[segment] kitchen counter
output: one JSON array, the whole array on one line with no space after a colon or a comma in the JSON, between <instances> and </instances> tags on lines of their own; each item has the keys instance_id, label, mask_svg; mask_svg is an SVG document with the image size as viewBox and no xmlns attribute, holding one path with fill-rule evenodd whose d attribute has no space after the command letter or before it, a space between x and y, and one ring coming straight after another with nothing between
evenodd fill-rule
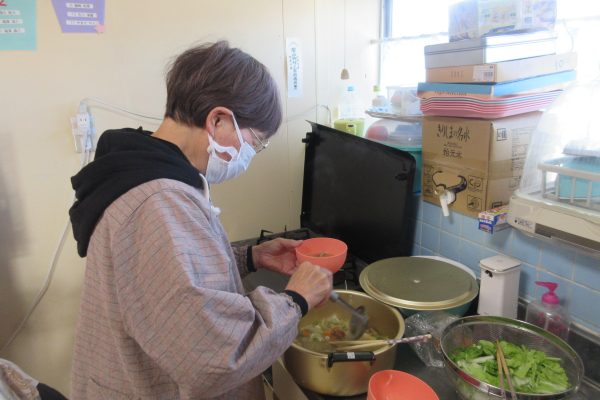
<instances>
[{"instance_id":1,"label":"kitchen counter","mask_svg":"<svg viewBox=\"0 0 600 400\"><path fill-rule=\"evenodd\" d=\"M394 369L406 372L418 377L431 386L441 400L457 400L462 399L454 389L454 386L447 375L445 368L427 367L416 354L408 344L402 344L398 346ZM366 394L342 397L326 396L305 390L299 388L281 365L277 372L272 375L281 377L279 388L283 388L283 395L271 397L274 399L285 400L366 400ZM594 378L598 377L598 354L600 350L597 341L582 336L578 330L572 330L570 343L582 357L586 368L586 375ZM578 392L567 400L595 400L600 399L600 387L587 377L582 383ZM474 310L470 309L467 314L474 315ZM277 378L268 378L271 382ZM277 389L277 381L274 388Z\"/></svg>"},{"instance_id":2,"label":"kitchen counter","mask_svg":"<svg viewBox=\"0 0 600 400\"><path fill-rule=\"evenodd\" d=\"M453 385L448 377L444 368L427 367L406 343L398 347L397 355L394 365L394 369L406 372L415 375L431 386L441 400L453 400L462 398L455 392ZM569 342L582 358L584 363L586 375L594 380L584 379L578 392L567 400L593 400L600 399L600 387L592 382L600 382L600 342L597 337L591 337L582 333L573 326ZM273 368L264 375L265 385L269 387L273 386L275 393L268 399L289 400L363 400L367 398L366 394L348 397L341 397L327 396L300 389L280 363ZM252 288L259 284L268 286L277 291L283 290L287 280L278 275L265 270L261 270L248 276L253 277L258 281L248 283L248 277L244 282ZM471 308L467 311L467 315L476 315L477 300L473 300ZM526 304L519 302L519 308L520 318L524 317ZM350 288L354 290L360 290L359 286ZM278 388L281 393L277 396Z\"/></svg>"},{"instance_id":3,"label":"kitchen counter","mask_svg":"<svg viewBox=\"0 0 600 400\"><path fill-rule=\"evenodd\" d=\"M445 368L427 367L414 352L409 345L401 345L398 349L394 369L410 373L418 377L431 386L441 400L457 400L461 399L451 382L446 373ZM569 400L579 400L600 399L600 388L594 387L590 382L583 382L582 386L578 392L569 398ZM367 398L366 394L348 397L344 397L324 396L304 390L305 398L309 400L364 400Z\"/></svg>"},{"instance_id":4,"label":"kitchen counter","mask_svg":"<svg viewBox=\"0 0 600 400\"><path fill-rule=\"evenodd\" d=\"M430 386L436 393L440 399L449 400L460 399L446 373L445 368L427 367L412 350L410 346L405 345L398 348L396 362L394 366L395 369L410 373L420 378Z\"/></svg>"},{"instance_id":5,"label":"kitchen counter","mask_svg":"<svg viewBox=\"0 0 600 400\"><path fill-rule=\"evenodd\" d=\"M444 368L427 367L412 350L409 345L400 345L397 352L396 361L394 365L394 369L410 373L418 377L427 383L437 394L440 399L449 400L460 399L447 376ZM354 396L345 397L325 396L304 390L307 399L312 400L363 400L367 398L366 394Z\"/></svg>"}]
</instances>

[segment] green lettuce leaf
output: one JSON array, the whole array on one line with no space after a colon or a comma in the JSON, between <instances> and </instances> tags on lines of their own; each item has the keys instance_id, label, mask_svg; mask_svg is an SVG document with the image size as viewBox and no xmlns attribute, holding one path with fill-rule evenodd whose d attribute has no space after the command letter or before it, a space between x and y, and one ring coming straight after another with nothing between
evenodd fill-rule
<instances>
[{"instance_id":1,"label":"green lettuce leaf","mask_svg":"<svg viewBox=\"0 0 600 400\"><path fill-rule=\"evenodd\" d=\"M571 386L565 371L561 365L561 359L556 357L549 357L545 353L522 345L518 345L505 341L500 341L515 390L522 393L537 394L551 394L565 391ZM496 346L492 341L480 340L469 346L457 349L450 354L450 359L456 363L459 368L475 378L497 387L499 386L498 366L496 360Z\"/></svg>"}]
</instances>

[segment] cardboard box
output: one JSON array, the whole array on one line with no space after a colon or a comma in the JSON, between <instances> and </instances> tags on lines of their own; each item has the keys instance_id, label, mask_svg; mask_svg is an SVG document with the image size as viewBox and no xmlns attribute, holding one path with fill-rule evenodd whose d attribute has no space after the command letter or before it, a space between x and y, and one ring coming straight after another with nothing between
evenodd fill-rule
<instances>
[{"instance_id":1,"label":"cardboard box","mask_svg":"<svg viewBox=\"0 0 600 400\"><path fill-rule=\"evenodd\" d=\"M545 30L553 30L555 25L557 10L556 0L465 0L454 4L449 7L449 24L448 28L450 41L478 38L487 35L494 35L519 31L547 29Z\"/></svg>"},{"instance_id":2,"label":"cardboard box","mask_svg":"<svg viewBox=\"0 0 600 400\"><path fill-rule=\"evenodd\" d=\"M540 31L495 35L444 43L433 44L424 46L425 68L433 68L477 64L494 63L517 59L547 55L556 53L557 41L557 35L554 31L542 30Z\"/></svg>"},{"instance_id":3,"label":"cardboard box","mask_svg":"<svg viewBox=\"0 0 600 400\"><path fill-rule=\"evenodd\" d=\"M456 191L456 200L448 207L452 211L456 211L476 218L481 211L507 204L512 192L518 187L532 133L535 129L542 112L534 112L515 116L493 120L429 116L423 118L423 142L422 191L424 200L439 205L439 196L444 189Z\"/></svg>"},{"instance_id":4,"label":"cardboard box","mask_svg":"<svg viewBox=\"0 0 600 400\"><path fill-rule=\"evenodd\" d=\"M481 211L478 216L479 222L479 229L492 234L495 232L508 228L510 226L507 219L508 211L508 205L504 205L489 210Z\"/></svg>"},{"instance_id":5,"label":"cardboard box","mask_svg":"<svg viewBox=\"0 0 600 400\"><path fill-rule=\"evenodd\" d=\"M452 67L428 68L426 71L426 82L465 83L483 82L492 83L503 82L566 71L575 69L577 65L577 57L576 53L566 53L564 54L555 54L500 62L487 64L452 66Z\"/></svg>"},{"instance_id":6,"label":"cardboard box","mask_svg":"<svg viewBox=\"0 0 600 400\"><path fill-rule=\"evenodd\" d=\"M493 225L493 224L486 221L479 220L478 225L478 229L490 234L493 234L510 227L510 224L507 223L498 225Z\"/></svg>"}]
</instances>

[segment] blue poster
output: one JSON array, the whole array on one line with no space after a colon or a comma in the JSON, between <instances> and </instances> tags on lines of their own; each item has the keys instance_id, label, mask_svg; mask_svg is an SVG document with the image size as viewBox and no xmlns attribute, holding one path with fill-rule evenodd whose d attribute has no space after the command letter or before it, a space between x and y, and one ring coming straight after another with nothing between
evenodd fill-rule
<instances>
[{"instance_id":1,"label":"blue poster","mask_svg":"<svg viewBox=\"0 0 600 400\"><path fill-rule=\"evenodd\" d=\"M35 0L0 0L0 50L36 50L36 4Z\"/></svg>"},{"instance_id":2,"label":"blue poster","mask_svg":"<svg viewBox=\"0 0 600 400\"><path fill-rule=\"evenodd\" d=\"M51 0L63 33L104 33L105 5L105 0Z\"/></svg>"}]
</instances>

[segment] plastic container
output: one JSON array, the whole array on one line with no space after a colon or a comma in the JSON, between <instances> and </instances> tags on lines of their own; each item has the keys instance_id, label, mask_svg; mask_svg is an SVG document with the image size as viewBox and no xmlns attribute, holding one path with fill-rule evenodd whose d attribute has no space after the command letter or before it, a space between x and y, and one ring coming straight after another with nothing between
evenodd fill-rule
<instances>
[{"instance_id":1,"label":"plastic container","mask_svg":"<svg viewBox=\"0 0 600 400\"><path fill-rule=\"evenodd\" d=\"M334 122L334 128L345 132L359 136L363 136L364 132L364 108L356 91L355 85L347 84L340 97L337 109L338 111L338 117Z\"/></svg>"},{"instance_id":2,"label":"plastic container","mask_svg":"<svg viewBox=\"0 0 600 400\"><path fill-rule=\"evenodd\" d=\"M480 282L480 290L478 308L478 314L490 316L499 316L511 318L517 318L518 296L520 276L520 261L503 255L497 255L480 260L481 277Z\"/></svg>"},{"instance_id":3,"label":"plastic container","mask_svg":"<svg viewBox=\"0 0 600 400\"><path fill-rule=\"evenodd\" d=\"M600 156L565 156L548 163L564 168L558 175L554 190L558 192L559 199L567 199L572 198L580 200L584 200L590 197L596 200L600 199L600 182L596 180L588 179L574 175L578 172L590 173L589 177L598 179L600 176Z\"/></svg>"},{"instance_id":4,"label":"plastic container","mask_svg":"<svg viewBox=\"0 0 600 400\"><path fill-rule=\"evenodd\" d=\"M364 130L364 124L365 126L364 118L341 118L343 119L338 119L334 121L334 129L342 131L354 135L359 136L363 136Z\"/></svg>"},{"instance_id":5,"label":"plastic container","mask_svg":"<svg viewBox=\"0 0 600 400\"><path fill-rule=\"evenodd\" d=\"M535 281L536 284L547 288L548 292L541 296L541 300L535 300L529 303L526 312L526 321L542 328L554 334L567 341L570 329L570 318L567 312L560 304L559 298L555 293L558 284L553 282L547 282Z\"/></svg>"},{"instance_id":6,"label":"plastic container","mask_svg":"<svg viewBox=\"0 0 600 400\"><path fill-rule=\"evenodd\" d=\"M371 110L375 112L389 112L389 102L386 96L382 92L379 86L375 85L373 88L373 97L371 105L372 106Z\"/></svg>"},{"instance_id":7,"label":"plastic container","mask_svg":"<svg viewBox=\"0 0 600 400\"><path fill-rule=\"evenodd\" d=\"M413 192L417 193L421 192L422 149L422 126L419 118L410 120L380 119L371 124L364 135L367 138L410 153L415 158L416 164L415 178L413 185Z\"/></svg>"},{"instance_id":8,"label":"plastic container","mask_svg":"<svg viewBox=\"0 0 600 400\"><path fill-rule=\"evenodd\" d=\"M557 11L557 0L530 0L526 1L508 0L499 1L479 0L465 0L458 2L453 2L448 9L448 33L450 42L501 34L541 30L553 31L555 26Z\"/></svg>"},{"instance_id":9,"label":"plastic container","mask_svg":"<svg viewBox=\"0 0 600 400\"><path fill-rule=\"evenodd\" d=\"M387 91L390 104L390 112L399 116L418 116L422 115L420 108L420 99L417 95L417 86L388 86Z\"/></svg>"}]
</instances>

